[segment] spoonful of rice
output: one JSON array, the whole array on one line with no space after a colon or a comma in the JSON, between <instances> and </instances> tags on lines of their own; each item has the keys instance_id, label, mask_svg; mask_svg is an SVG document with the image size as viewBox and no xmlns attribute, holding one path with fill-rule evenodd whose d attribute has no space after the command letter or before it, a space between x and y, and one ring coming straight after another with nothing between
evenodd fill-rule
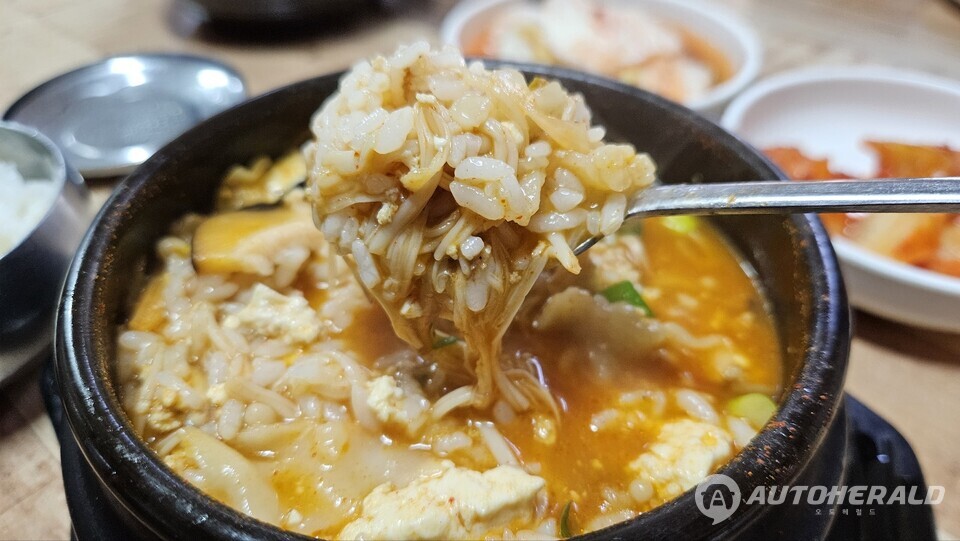
<instances>
[{"instance_id":1,"label":"spoonful of rice","mask_svg":"<svg viewBox=\"0 0 960 541\"><path fill-rule=\"evenodd\" d=\"M308 193L314 207L315 221L333 248L343 255L364 287L384 308L397 335L422 354L434 358L458 352L449 362L465 365L477 383L451 391L434 406L435 417L462 406L486 408L499 396L516 410L556 410L555 402L537 373L517 359L501 359L501 340L522 302L549 261L554 260L571 273L581 271L573 248L594 236L612 234L620 228L627 208L627 197L654 182L654 165L650 158L629 145L604 143L604 129L592 126L590 112L581 96L568 93L559 83L536 79L529 83L516 69L488 70L480 63L468 65L456 49L433 51L422 42L354 66L312 120L313 142L307 147ZM465 348L432 348L433 343L462 336Z\"/></svg>"}]
</instances>

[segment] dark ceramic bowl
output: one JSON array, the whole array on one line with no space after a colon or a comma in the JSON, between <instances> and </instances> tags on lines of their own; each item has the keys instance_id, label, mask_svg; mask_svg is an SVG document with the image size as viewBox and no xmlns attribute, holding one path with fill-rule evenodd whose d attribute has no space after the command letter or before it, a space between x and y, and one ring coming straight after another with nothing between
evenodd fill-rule
<instances>
[{"instance_id":1,"label":"dark ceramic bowl","mask_svg":"<svg viewBox=\"0 0 960 541\"><path fill-rule=\"evenodd\" d=\"M124 319L124 303L152 260L155 243L183 213L209 211L222 174L232 165L258 154L278 155L305 140L311 115L336 88L339 76L333 74L298 83L252 100L202 123L157 153L126 179L103 209L81 246L68 277L58 319L56 372L68 420L84 454L122 519L146 537L177 539L277 539L298 537L246 516L212 500L175 475L138 439L120 405L114 383L116 325ZM742 494L749 495L755 486L793 483L835 485L843 473L846 432L841 393L849 346L848 308L833 252L823 229L814 216L725 217L714 221L756 269L774 312L785 356L785 392L776 415L754 441L721 470L738 484ZM645 92L604 79L555 68L520 66L526 73L559 79L566 87L582 93L612 140L628 141L654 156L664 182L685 182L700 178L736 181L782 177L760 153L696 114ZM698 511L692 490L680 497L637 518L590 534L585 538L695 539L732 535L767 539L779 533L791 538L821 538L832 517L798 506L765 507L741 505L731 518L715 525Z\"/></svg>"},{"instance_id":2,"label":"dark ceramic bowl","mask_svg":"<svg viewBox=\"0 0 960 541\"><path fill-rule=\"evenodd\" d=\"M353 10L371 8L374 0L187 0L188 3L198 7L206 17L215 22L250 24L268 24L314 22L327 17L338 17Z\"/></svg>"}]
</instances>

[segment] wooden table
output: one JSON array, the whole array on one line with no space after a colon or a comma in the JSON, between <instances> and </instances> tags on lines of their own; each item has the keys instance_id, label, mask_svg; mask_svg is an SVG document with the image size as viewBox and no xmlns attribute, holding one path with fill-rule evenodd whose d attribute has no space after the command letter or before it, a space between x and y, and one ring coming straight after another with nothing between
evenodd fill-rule
<instances>
[{"instance_id":1,"label":"wooden table","mask_svg":"<svg viewBox=\"0 0 960 541\"><path fill-rule=\"evenodd\" d=\"M229 61L245 75L252 94L349 65L357 59L423 37L435 41L439 20L454 0L384 0L385 7L349 22L333 21L319 28L294 30L255 37L218 32L191 20L183 6L166 0L4 0L0 13L0 107L47 78L110 54L141 51L193 52ZM960 14L938 0L722 0L757 26L766 45L766 74L808 64L877 63L910 67L960 79ZM929 484L945 486L946 498L935 510L940 530L960 533L960 456L954 450L960 442L960 426L955 417L960 408L960 337L929 333L904 327L859 313L847 386L848 390L896 426L915 447ZM58 444L41 402L35 372L0 390L0 539L67 539L69 523L60 475ZM103 201L113 183L94 182L96 201Z\"/></svg>"}]
</instances>

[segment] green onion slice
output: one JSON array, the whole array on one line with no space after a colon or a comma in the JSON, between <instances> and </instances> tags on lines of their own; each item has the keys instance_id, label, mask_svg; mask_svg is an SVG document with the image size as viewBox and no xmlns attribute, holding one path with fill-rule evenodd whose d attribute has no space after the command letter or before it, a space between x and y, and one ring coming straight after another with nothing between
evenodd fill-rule
<instances>
[{"instance_id":1,"label":"green onion slice","mask_svg":"<svg viewBox=\"0 0 960 541\"><path fill-rule=\"evenodd\" d=\"M698 223L697 219L692 216L679 215L675 216L670 216L662 218L663 225L674 232L682 234L687 234L691 233L697 229Z\"/></svg>"},{"instance_id":2,"label":"green onion slice","mask_svg":"<svg viewBox=\"0 0 960 541\"><path fill-rule=\"evenodd\" d=\"M764 426L776 411L776 405L770 397L760 393L749 393L730 400L727 405L727 412L735 416L743 418L749 422L753 427L758 429Z\"/></svg>"},{"instance_id":3,"label":"green onion slice","mask_svg":"<svg viewBox=\"0 0 960 541\"><path fill-rule=\"evenodd\" d=\"M456 336L449 335L440 337L433 343L433 349L438 349L452 345L458 342L459 340Z\"/></svg>"},{"instance_id":4,"label":"green onion slice","mask_svg":"<svg viewBox=\"0 0 960 541\"><path fill-rule=\"evenodd\" d=\"M639 308L649 317L653 317L653 311L645 301L641 295L630 281L624 280L613 285L603 290L601 293L610 303L625 302Z\"/></svg>"},{"instance_id":5,"label":"green onion slice","mask_svg":"<svg viewBox=\"0 0 960 541\"><path fill-rule=\"evenodd\" d=\"M567 538L571 537L571 533L569 521L572 501L568 501L562 510L560 518L560 522L559 526L560 530L560 537Z\"/></svg>"}]
</instances>

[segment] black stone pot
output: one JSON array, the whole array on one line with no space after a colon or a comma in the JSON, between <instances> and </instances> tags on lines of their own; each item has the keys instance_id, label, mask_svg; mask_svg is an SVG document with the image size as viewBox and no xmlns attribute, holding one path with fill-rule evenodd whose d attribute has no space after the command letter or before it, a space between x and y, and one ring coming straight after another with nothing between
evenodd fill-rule
<instances>
[{"instance_id":1,"label":"black stone pot","mask_svg":"<svg viewBox=\"0 0 960 541\"><path fill-rule=\"evenodd\" d=\"M259 154L278 155L307 139L309 117L336 88L339 75L328 75L289 86L250 101L204 122L162 149L126 179L103 208L81 246L67 278L57 327L56 372L67 419L81 450L125 525L143 536L170 539L281 539L298 537L252 519L210 499L174 474L138 439L121 408L115 385L115 326L124 319L125 302L151 263L155 243L178 217L189 211L209 211L220 179L228 167ZM785 392L775 416L754 441L721 470L748 496L757 485L838 484L844 472L847 430L841 410L842 389L849 348L849 311L834 254L821 224L812 216L719 217L715 222L756 269L775 315L785 360ZM536 66L520 66L526 73L559 79L566 87L582 93L612 140L628 141L652 155L665 182L730 181L782 178L780 172L755 150L696 114L638 89L572 71ZM736 536L754 538L822 538L834 517L799 506L740 506L730 519L716 524L698 511L692 490L673 501L634 519L585 536L589 539L692 539Z\"/></svg>"}]
</instances>

